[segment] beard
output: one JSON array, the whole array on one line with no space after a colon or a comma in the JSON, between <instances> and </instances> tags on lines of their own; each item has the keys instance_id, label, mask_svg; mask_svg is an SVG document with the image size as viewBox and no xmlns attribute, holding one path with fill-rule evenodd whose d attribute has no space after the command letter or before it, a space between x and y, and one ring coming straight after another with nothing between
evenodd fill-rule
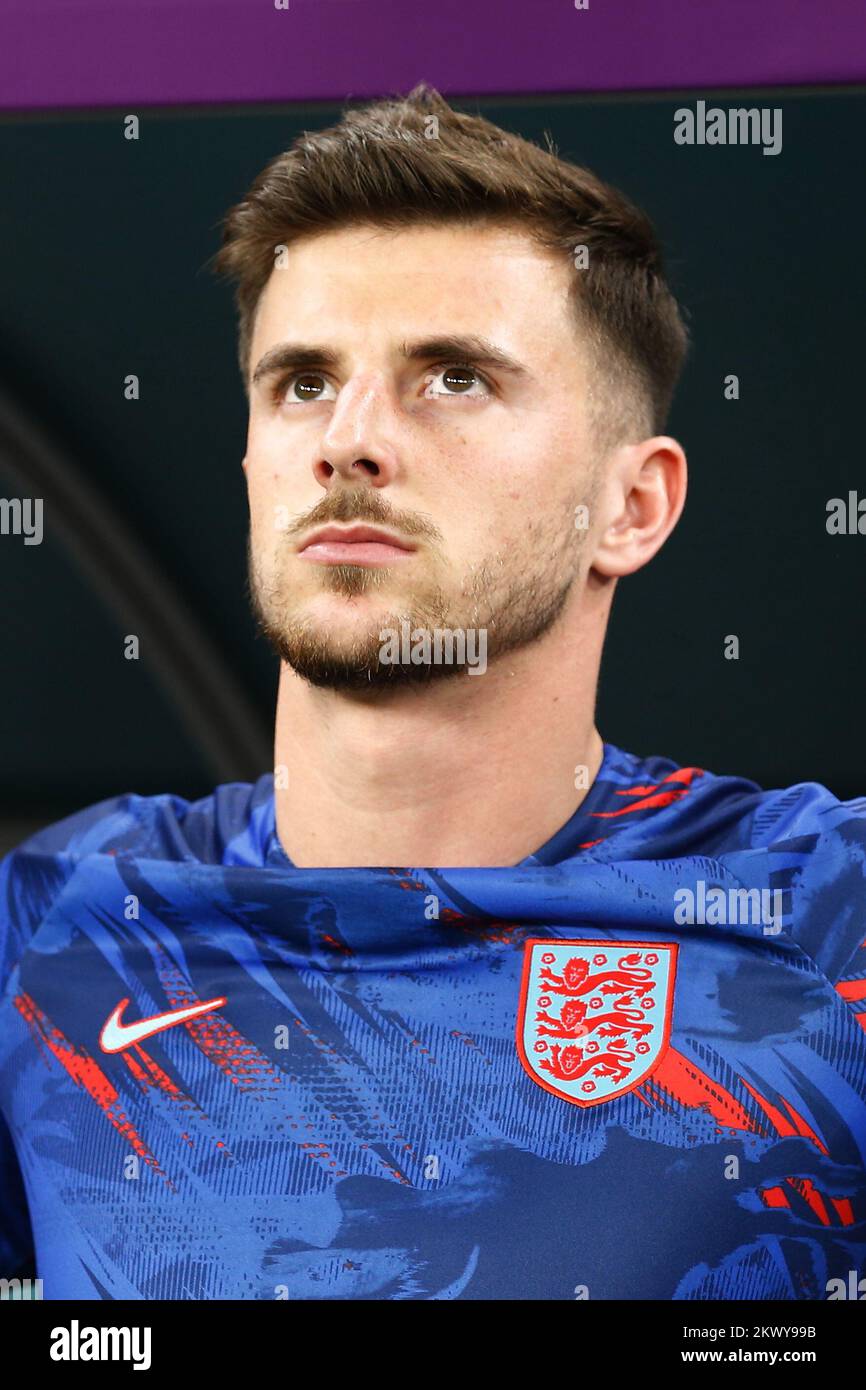
<instances>
[{"instance_id":1,"label":"beard","mask_svg":"<svg viewBox=\"0 0 866 1390\"><path fill-rule=\"evenodd\" d=\"M302 595L291 580L291 568L297 561L293 545L287 543L275 553L270 574L263 574L250 540L248 552L249 596L257 627L279 658L313 686L340 692L384 692L467 676L467 664L429 659L382 659L383 631L399 633L407 623L411 632L459 631L484 635L487 662L536 642L553 626L566 604L578 572L577 560L585 534L564 527L553 543L540 544L528 526L522 543L492 553L469 569L451 593L434 581L415 580L393 607L386 606L347 635L337 632L325 622L302 614L308 586ZM345 565L314 567L319 589L350 599L387 592L404 579L402 564L392 568ZM376 503L362 493L360 506L329 507L327 516L312 513L298 530L330 521L364 520L373 524L389 520L391 513L375 515ZM425 525L423 534L429 538L432 530Z\"/></svg>"}]
</instances>

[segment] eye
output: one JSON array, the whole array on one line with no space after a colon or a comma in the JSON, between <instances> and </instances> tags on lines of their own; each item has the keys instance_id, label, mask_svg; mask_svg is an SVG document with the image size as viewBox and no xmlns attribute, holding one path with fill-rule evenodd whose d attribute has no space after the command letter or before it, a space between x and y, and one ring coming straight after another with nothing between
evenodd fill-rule
<instances>
[{"instance_id":1,"label":"eye","mask_svg":"<svg viewBox=\"0 0 866 1390\"><path fill-rule=\"evenodd\" d=\"M278 400L287 404L292 404L337 399L331 383L321 374L313 372L293 373L278 384L276 392ZM326 395L329 390L332 394Z\"/></svg>"},{"instance_id":2,"label":"eye","mask_svg":"<svg viewBox=\"0 0 866 1390\"><path fill-rule=\"evenodd\" d=\"M425 396L429 398L444 396L458 396L483 397L490 393L489 383L475 368L467 364L448 364L437 368L425 377ZM439 390L437 384L441 381L445 389Z\"/></svg>"}]
</instances>

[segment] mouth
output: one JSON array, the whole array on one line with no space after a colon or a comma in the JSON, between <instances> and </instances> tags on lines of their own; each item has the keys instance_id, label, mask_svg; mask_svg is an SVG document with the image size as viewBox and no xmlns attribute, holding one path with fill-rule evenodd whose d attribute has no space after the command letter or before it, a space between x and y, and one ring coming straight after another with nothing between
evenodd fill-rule
<instances>
[{"instance_id":1,"label":"mouth","mask_svg":"<svg viewBox=\"0 0 866 1390\"><path fill-rule=\"evenodd\" d=\"M303 560L321 564L390 565L406 559L414 552L415 547L397 535L376 527L358 524L345 527L330 525L318 529L301 542L297 552Z\"/></svg>"}]
</instances>

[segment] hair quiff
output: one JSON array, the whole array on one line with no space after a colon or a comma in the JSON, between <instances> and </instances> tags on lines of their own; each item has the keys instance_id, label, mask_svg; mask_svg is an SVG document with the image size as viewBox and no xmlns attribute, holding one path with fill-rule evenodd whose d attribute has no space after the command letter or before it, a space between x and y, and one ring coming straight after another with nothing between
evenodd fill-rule
<instances>
[{"instance_id":1,"label":"hair quiff","mask_svg":"<svg viewBox=\"0 0 866 1390\"><path fill-rule=\"evenodd\" d=\"M421 224L490 222L524 229L544 248L568 258L573 274L572 300L596 378L589 386L593 424L608 446L626 437L638 439L663 431L688 348L688 336L676 301L666 282L659 242L647 214L587 169L560 158L549 138L547 150L482 118L454 110L436 90L422 83L407 96L347 110L339 123L320 131L306 132L265 167L242 200L226 216L216 269L236 281L240 362L245 384L248 380L250 344L257 304L274 268L276 247L352 223L394 228ZM585 245L587 268L577 268L575 250Z\"/></svg>"}]
</instances>

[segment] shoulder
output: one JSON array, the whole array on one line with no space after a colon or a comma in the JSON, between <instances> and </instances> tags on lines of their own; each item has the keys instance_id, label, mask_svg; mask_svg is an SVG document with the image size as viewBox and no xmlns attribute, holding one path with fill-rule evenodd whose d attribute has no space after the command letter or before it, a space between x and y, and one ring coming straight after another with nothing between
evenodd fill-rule
<instances>
[{"instance_id":1,"label":"shoulder","mask_svg":"<svg viewBox=\"0 0 866 1390\"><path fill-rule=\"evenodd\" d=\"M744 847L761 848L802 836L820 836L836 830L848 821L865 824L866 800L860 797L844 801L822 783L814 781L801 782L784 787L767 789L755 788L753 792L744 791L738 779L715 775L709 780L707 789L710 799L717 799L720 808L727 805L738 818Z\"/></svg>"},{"instance_id":2,"label":"shoulder","mask_svg":"<svg viewBox=\"0 0 866 1390\"><path fill-rule=\"evenodd\" d=\"M169 792L148 797L128 792L85 807L37 831L17 847L9 857L64 857L74 860L101 853L128 853L135 856L174 860L196 860L207 863L224 863L238 841L243 840L252 820L266 810L272 793L272 778L265 773L254 783L237 782L222 784L201 799L189 800Z\"/></svg>"},{"instance_id":3,"label":"shoulder","mask_svg":"<svg viewBox=\"0 0 866 1390\"><path fill-rule=\"evenodd\" d=\"M150 796L127 793L90 805L37 831L0 859L0 970L4 978L11 963L18 958L57 897L82 864L96 856L128 855L134 858L210 864L261 864L272 804L273 778L268 772L253 783L226 783L196 801L168 793Z\"/></svg>"},{"instance_id":4,"label":"shoulder","mask_svg":"<svg viewBox=\"0 0 866 1390\"><path fill-rule=\"evenodd\" d=\"M701 771L690 781L692 804L682 808L681 831L687 842L678 852L714 857L746 886L759 882L778 893L788 936L809 956L851 1006L859 1021L866 1026L866 932L863 925L866 902L866 796L843 800L819 781L806 781L767 790L743 779Z\"/></svg>"},{"instance_id":5,"label":"shoulder","mask_svg":"<svg viewBox=\"0 0 866 1390\"><path fill-rule=\"evenodd\" d=\"M603 838L593 841L592 857L601 860L649 859L691 863L692 868L728 871L747 888L758 885L779 893L788 937L804 950L851 1004L866 1027L866 930L866 796L843 800L819 781L806 781L767 790L749 779L680 765L665 757L643 758L611 748L605 751L604 785L589 813Z\"/></svg>"},{"instance_id":6,"label":"shoulder","mask_svg":"<svg viewBox=\"0 0 866 1390\"><path fill-rule=\"evenodd\" d=\"M702 853L710 855L732 850L768 847L781 840L833 832L848 820L866 824L866 797L843 802L823 784L812 780L777 788L765 788L747 777L679 764L668 758L657 756L642 757L610 747L605 763L606 796L604 810L614 818L642 823L644 834L658 833L666 843L666 854Z\"/></svg>"}]
</instances>

